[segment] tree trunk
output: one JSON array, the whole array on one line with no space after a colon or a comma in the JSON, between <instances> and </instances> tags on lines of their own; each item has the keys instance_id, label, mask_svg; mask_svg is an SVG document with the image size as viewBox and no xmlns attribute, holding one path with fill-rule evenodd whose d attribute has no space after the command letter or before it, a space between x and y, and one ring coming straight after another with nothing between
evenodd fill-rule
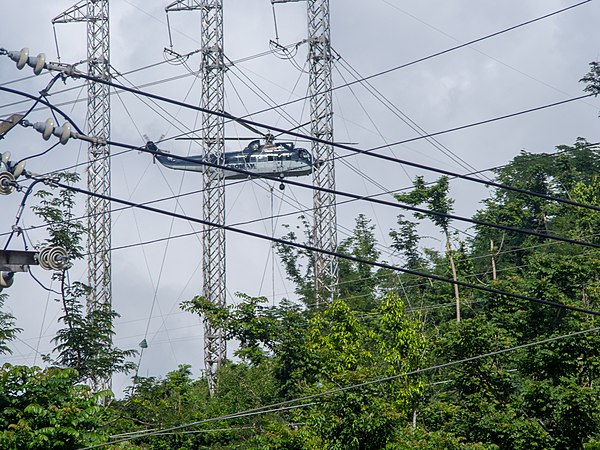
<instances>
[{"instance_id":1,"label":"tree trunk","mask_svg":"<svg viewBox=\"0 0 600 450\"><path fill-rule=\"evenodd\" d=\"M450 242L450 236L446 231L446 248L450 263L452 272L452 276L454 283L453 283L456 302L456 321L460 322L461 318L460 307L460 300L458 284L456 283L457 277L456 269L453 256L451 249Z\"/></svg>"},{"instance_id":2,"label":"tree trunk","mask_svg":"<svg viewBox=\"0 0 600 450\"><path fill-rule=\"evenodd\" d=\"M492 270L493 280L496 281L497 279L496 267L495 260L494 247L494 243L492 239L490 239L490 249L492 266Z\"/></svg>"}]
</instances>

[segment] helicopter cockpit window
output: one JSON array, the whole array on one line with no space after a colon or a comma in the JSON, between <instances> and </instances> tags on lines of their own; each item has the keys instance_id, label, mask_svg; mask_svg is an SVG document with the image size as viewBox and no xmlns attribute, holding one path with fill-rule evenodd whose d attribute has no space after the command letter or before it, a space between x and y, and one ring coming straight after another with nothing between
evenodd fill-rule
<instances>
[{"instance_id":1,"label":"helicopter cockpit window","mask_svg":"<svg viewBox=\"0 0 600 450\"><path fill-rule=\"evenodd\" d=\"M273 161L273 155L268 155L268 161Z\"/></svg>"},{"instance_id":2,"label":"helicopter cockpit window","mask_svg":"<svg viewBox=\"0 0 600 450\"><path fill-rule=\"evenodd\" d=\"M299 158L304 159L310 161L310 154L307 150L303 149L300 149L298 153Z\"/></svg>"},{"instance_id":3,"label":"helicopter cockpit window","mask_svg":"<svg viewBox=\"0 0 600 450\"><path fill-rule=\"evenodd\" d=\"M259 150L258 149L260 145L260 141L258 140L254 140L247 146L253 151Z\"/></svg>"}]
</instances>

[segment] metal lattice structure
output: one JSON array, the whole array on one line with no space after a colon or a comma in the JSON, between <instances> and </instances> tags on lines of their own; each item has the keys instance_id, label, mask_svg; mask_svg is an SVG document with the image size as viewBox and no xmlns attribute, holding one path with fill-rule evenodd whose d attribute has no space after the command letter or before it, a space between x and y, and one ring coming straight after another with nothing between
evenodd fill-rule
<instances>
[{"instance_id":1,"label":"metal lattice structure","mask_svg":"<svg viewBox=\"0 0 600 450\"><path fill-rule=\"evenodd\" d=\"M111 309L112 305L111 274L111 220L110 201L89 196L87 202L88 224L88 283L91 290L87 299L88 311L103 308ZM83 0L52 20L53 24L58 23L87 22L87 57L88 75L104 80L110 81L109 0ZM87 80L87 133L106 141L110 139L110 93L107 85ZM88 149L89 166L87 178L88 190L108 197L111 193L110 149L108 145L90 143ZM105 380L103 384L108 388L110 380Z\"/></svg>"},{"instance_id":2,"label":"metal lattice structure","mask_svg":"<svg viewBox=\"0 0 600 450\"><path fill-rule=\"evenodd\" d=\"M202 89L202 97L201 106L211 111L224 112L224 77L225 69L223 47L223 7L222 0L179 0L167 6L166 11L186 11L199 9L201 13ZM225 237L224 230L205 225L203 236L203 297L218 306L225 306L226 302L225 278L226 274L225 259ZM225 192L223 171L206 167L203 173L203 219L211 223L225 224ZM226 341L221 330L204 318L204 364L211 394L216 392L216 372L226 358ZM224 119L213 114L202 113L202 137L205 158L211 161L221 161L224 149Z\"/></svg>"},{"instance_id":3,"label":"metal lattice structure","mask_svg":"<svg viewBox=\"0 0 600 450\"><path fill-rule=\"evenodd\" d=\"M329 0L307 0L308 10L309 54L309 89L311 112L311 130L312 136L329 142L333 142L332 65L332 55L330 37L330 19ZM313 195L314 209L314 245L318 248L333 252L337 249L336 199L334 194L315 190ZM336 290L338 269L336 257L321 253L315 253L314 260L316 302L327 302L332 300ZM317 163L313 172L313 186L334 190L335 184L334 151L332 145L312 142L312 154Z\"/></svg>"},{"instance_id":4,"label":"metal lattice structure","mask_svg":"<svg viewBox=\"0 0 600 450\"><path fill-rule=\"evenodd\" d=\"M91 291L88 297L88 309L111 306L111 258L110 254L111 236L110 202L89 196L87 205L88 219L88 281ZM52 23L87 22L87 49L88 75L105 80L110 81L109 10L109 0L84 0L53 19ZM87 134L106 140L110 138L110 95L108 86L88 80L87 85L88 125ZM89 164L87 181L89 190L110 197L110 148L106 145L90 143L88 150Z\"/></svg>"}]
</instances>

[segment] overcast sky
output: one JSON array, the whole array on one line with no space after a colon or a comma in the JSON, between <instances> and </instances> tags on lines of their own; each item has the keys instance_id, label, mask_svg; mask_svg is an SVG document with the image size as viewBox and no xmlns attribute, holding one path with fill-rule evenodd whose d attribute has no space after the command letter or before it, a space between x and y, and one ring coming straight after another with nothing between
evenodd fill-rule
<instances>
[{"instance_id":1,"label":"overcast sky","mask_svg":"<svg viewBox=\"0 0 600 450\"><path fill-rule=\"evenodd\" d=\"M596 32L600 6L594 0L574 9L484 41L370 80L373 85L396 109L385 106L361 84L334 91L335 138L365 149L415 137L416 133L399 119L399 110L428 132L435 132L579 96L584 86L578 82L600 51ZM184 363L192 364L196 375L202 367L202 327L198 318L179 310L178 303L201 293L201 237L197 234L144 245L127 246L198 231L198 225L155 214L129 209L113 213L113 306L121 316L116 325L115 343L122 348L135 348L145 336L149 344L141 362L140 375L160 376ZM383 71L501 30L576 3L559 0L534 1L398 0L331 0L331 34L333 48L340 57L334 68L334 85ZM307 95L306 56L306 3L277 4L274 14L269 0L224 0L226 58L237 63L226 74L226 109L238 117ZM436 137L447 154L422 140L379 151L408 160L463 173L506 164L521 151L552 152L557 145L571 144L579 137L598 142L598 100L590 98L549 109ZM121 0L110 3L111 63L116 75L152 66L116 79L118 83L139 86L151 83L146 91L198 105L201 81L190 72L199 69L199 55L193 55L185 63L165 62L163 50L170 44L163 1ZM6 5L0 18L0 47L13 51L29 46L31 54L45 52L49 61L58 61L56 40L62 62L79 62L86 58L85 24L61 24L53 31L51 19L71 6L72 2L23 0ZM298 214L312 205L312 192L296 187L270 190L271 183L255 180L234 184L226 189L227 224L263 219L242 228L281 237L284 223L296 226ZM27 274L18 274L4 308L15 315L22 330L12 355L0 357L0 363L41 364L40 353L48 353L60 313L59 304ZM294 299L293 291L267 242L227 234L227 301L235 302L235 292L266 296L277 301L284 297ZM200 127L197 113L122 93L112 95L112 140L136 145L164 135L168 138ZM201 190L201 175L170 171L154 164L149 156L132 151L112 157L112 196L142 202ZM352 156L335 165L337 189L363 195L402 189L419 173L433 181L437 175L363 156ZM338 208L339 240L346 238L360 212L372 219L385 261L397 261L385 246L399 210L354 201ZM169 14L173 49L181 54L199 49L199 11ZM27 163L29 171L41 173L85 162L87 147L75 140ZM52 88L50 99L85 129L85 88L83 82L69 80ZM0 58L0 84L36 95L51 78L47 73L34 78L29 67L20 72L7 57ZM11 151L15 160L45 150L49 145L34 131L17 127L0 142L0 152ZM303 100L287 106L283 115L273 111L249 116L254 120L286 129L307 121L309 105ZM471 215L487 194L485 188L455 181L451 186L458 214ZM153 206L201 218L201 194L189 194ZM22 194L0 197L0 233L10 231ZM0 119L31 106L16 96L0 92ZM160 148L179 154L200 154L198 142L167 140ZM272 54L251 58L269 51L269 41L278 38L281 45L300 44L289 56ZM71 279L85 281L85 265L80 263L72 269ZM227 124L227 136L249 136L246 129ZM40 224L28 209L20 226ZM43 230L27 232L33 243L47 238ZM28 118L41 122L51 115L42 108ZM114 388L119 392L129 383L128 377L116 377ZM47 287L51 276L35 266L34 272ZM441 250L442 244L433 237L424 239L423 244ZM226 150L239 150L239 142L227 141ZM23 249L22 240L13 240L10 249ZM272 213L289 215L271 222ZM85 181L85 164L77 168ZM81 213L86 199L78 196ZM311 183L310 176L298 180Z\"/></svg>"}]
</instances>

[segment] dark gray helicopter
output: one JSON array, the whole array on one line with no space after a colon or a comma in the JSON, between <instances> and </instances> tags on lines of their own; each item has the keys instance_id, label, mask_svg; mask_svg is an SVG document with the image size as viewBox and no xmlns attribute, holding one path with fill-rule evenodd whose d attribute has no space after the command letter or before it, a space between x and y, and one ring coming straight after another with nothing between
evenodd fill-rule
<instances>
[{"instance_id":1,"label":"dark gray helicopter","mask_svg":"<svg viewBox=\"0 0 600 450\"><path fill-rule=\"evenodd\" d=\"M182 158L156 154L155 158L164 166L170 169L203 172L207 166L203 163L217 164L224 167L224 179L243 179L249 177L276 177L282 179L286 177L295 177L308 175L312 172L315 165L311 154L307 149L298 147L292 142L275 142L275 137L268 132L264 137L263 145L260 139L254 139L243 149L239 151L224 152L220 159L213 155L208 157L202 156L194 156ZM151 152L156 152L158 149L152 141L148 141L145 148ZM242 173L227 168L243 170L252 174ZM284 189L286 185L282 183L279 188ZM197 139L195 138L183 138L187 139Z\"/></svg>"}]
</instances>

